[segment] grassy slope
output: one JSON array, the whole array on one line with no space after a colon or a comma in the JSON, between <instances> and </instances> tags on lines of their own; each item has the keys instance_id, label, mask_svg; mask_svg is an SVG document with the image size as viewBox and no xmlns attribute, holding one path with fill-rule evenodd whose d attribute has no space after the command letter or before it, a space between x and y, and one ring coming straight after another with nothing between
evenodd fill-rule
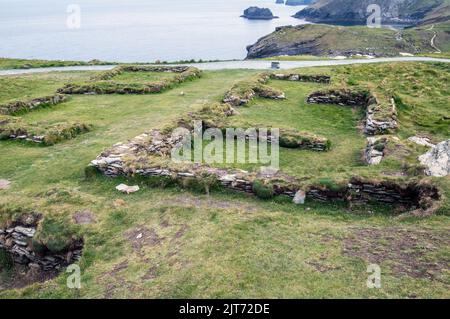
<instances>
[{"instance_id":1,"label":"grassy slope","mask_svg":"<svg viewBox=\"0 0 450 319\"><path fill-rule=\"evenodd\" d=\"M121 181L102 178L84 181L83 168L104 149L115 143L135 136L150 128L162 127L166 123L203 101L218 101L233 83L251 75L253 71L205 72L204 77L161 94L146 96L76 96L60 107L45 109L27 114L23 118L32 121L55 121L76 119L94 124L95 130L74 140L48 148L32 147L10 142L0 142L0 177L13 181L11 189L1 192L0 203L29 206L58 218L69 218L74 212L89 209L98 223L77 228L84 237L86 245L82 261L82 289L78 291L66 289L64 273L51 282L34 285L19 291L0 291L0 297L94 297L357 297L448 297L448 271L440 274L435 280L400 275L391 268L397 259L391 256L383 264L383 288L379 290L366 289L366 261L343 254L345 239L361 227L373 227L391 235L390 241L402 241L402 234L385 227L403 228L413 235L423 230L438 237L449 230L449 217L444 215L423 219L397 220L384 214L350 213L342 205L307 202L308 211L283 199L265 203L243 195L220 193L209 197L175 189L160 190L145 187L133 196L119 195L113 188ZM355 127L362 113L331 106L304 105L306 94L322 86L274 81L270 84L286 91L288 98L284 103L257 99L247 108L240 109L241 115L232 120L276 124L307 130L332 138L335 148L328 155L304 151L282 151L283 169L296 174L329 176L350 173L354 170L364 170L359 160L359 152L365 141ZM448 96L448 87L438 88L439 79L434 83L428 78L417 88L410 87L411 79L405 77L397 86L406 92L402 98L413 107L400 115L402 138L419 129L441 140L446 134L415 123L417 114L423 121L448 112L448 104L438 97L428 105L429 94L439 93ZM305 72L338 74L336 82L352 76L351 83L369 80L368 74L379 80L390 71L393 80L402 72L409 76L424 75L432 69L446 77L442 67L422 67L421 63L401 66L348 67L301 70ZM155 230L161 242L145 246L141 252L134 251L124 233L142 226ZM67 73L28 76L36 89L49 89L45 79L53 78L54 83L67 81ZM415 261L448 259L448 246L438 246L436 251L416 257ZM384 240L367 239L370 250L386 247ZM21 82L21 77L9 77L9 83ZM449 195L448 180L440 180ZM48 197L44 194L51 189L59 190ZM114 202L123 198L125 205Z\"/></svg>"},{"instance_id":2,"label":"grassy slope","mask_svg":"<svg viewBox=\"0 0 450 319\"><path fill-rule=\"evenodd\" d=\"M249 54L250 58L275 56L280 55L311 55L318 56L341 55L349 55L357 53L381 56L398 56L401 52L415 54L427 54L435 52L430 43L433 37L437 32L436 44L443 53L450 51L450 38L448 34L450 23L435 24L434 30L430 30L431 25L404 30L400 32L385 28L377 29L372 29L365 26L353 26L349 27L322 25L307 25L296 27L286 27L264 37L251 47ZM402 41L397 39L401 33Z\"/></svg>"}]
</instances>

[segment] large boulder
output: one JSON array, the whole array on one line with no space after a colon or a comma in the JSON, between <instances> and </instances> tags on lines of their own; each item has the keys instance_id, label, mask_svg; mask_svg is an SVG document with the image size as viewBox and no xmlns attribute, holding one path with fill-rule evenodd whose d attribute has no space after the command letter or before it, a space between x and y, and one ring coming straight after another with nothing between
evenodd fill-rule
<instances>
[{"instance_id":1,"label":"large boulder","mask_svg":"<svg viewBox=\"0 0 450 319\"><path fill-rule=\"evenodd\" d=\"M450 171L450 138L449 140L442 142L438 144L425 154L419 157L419 161L426 167L425 173L430 176L443 177L449 175Z\"/></svg>"}]
</instances>

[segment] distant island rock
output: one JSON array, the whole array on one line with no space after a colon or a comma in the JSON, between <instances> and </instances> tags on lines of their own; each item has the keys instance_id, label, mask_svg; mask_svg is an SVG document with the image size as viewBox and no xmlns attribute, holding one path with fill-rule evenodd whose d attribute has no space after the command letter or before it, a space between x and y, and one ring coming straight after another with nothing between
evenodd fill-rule
<instances>
[{"instance_id":1,"label":"distant island rock","mask_svg":"<svg viewBox=\"0 0 450 319\"><path fill-rule=\"evenodd\" d=\"M309 5L313 4L316 0L286 0L285 5L290 6L296 6ZM284 0L281 1L284 2ZM277 3L279 3L278 1Z\"/></svg>"},{"instance_id":2,"label":"distant island rock","mask_svg":"<svg viewBox=\"0 0 450 319\"><path fill-rule=\"evenodd\" d=\"M266 8L253 7L249 7L249 8L245 10L243 15L241 17L254 20L269 20L279 18L276 16L274 16L270 9Z\"/></svg>"}]
</instances>

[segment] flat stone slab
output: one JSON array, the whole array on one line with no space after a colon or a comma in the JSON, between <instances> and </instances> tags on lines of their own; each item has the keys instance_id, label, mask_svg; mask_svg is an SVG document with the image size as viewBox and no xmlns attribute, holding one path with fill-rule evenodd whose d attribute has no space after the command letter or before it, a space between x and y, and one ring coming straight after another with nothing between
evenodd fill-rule
<instances>
[{"instance_id":1,"label":"flat stone slab","mask_svg":"<svg viewBox=\"0 0 450 319\"><path fill-rule=\"evenodd\" d=\"M1 179L0 180L0 190L8 189L10 186L11 182L7 180Z\"/></svg>"},{"instance_id":2,"label":"flat stone slab","mask_svg":"<svg viewBox=\"0 0 450 319\"><path fill-rule=\"evenodd\" d=\"M140 190L139 186L129 186L125 184L121 184L117 186L116 189L117 190L123 193L128 194L134 193Z\"/></svg>"},{"instance_id":3,"label":"flat stone slab","mask_svg":"<svg viewBox=\"0 0 450 319\"><path fill-rule=\"evenodd\" d=\"M413 136L414 137L409 137L408 140L409 141L417 144L420 145L432 148L436 146L429 141L431 140L425 137Z\"/></svg>"},{"instance_id":4,"label":"flat stone slab","mask_svg":"<svg viewBox=\"0 0 450 319\"><path fill-rule=\"evenodd\" d=\"M91 224L95 222L95 219L92 213L91 212L86 210L87 211L80 211L75 213L72 217L75 223L77 224L84 225Z\"/></svg>"}]
</instances>

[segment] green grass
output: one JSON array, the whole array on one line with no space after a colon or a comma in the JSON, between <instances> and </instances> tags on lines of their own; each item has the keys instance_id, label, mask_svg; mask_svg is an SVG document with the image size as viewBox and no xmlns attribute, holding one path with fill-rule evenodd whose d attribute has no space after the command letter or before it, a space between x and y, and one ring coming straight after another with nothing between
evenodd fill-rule
<instances>
[{"instance_id":1,"label":"green grass","mask_svg":"<svg viewBox=\"0 0 450 319\"><path fill-rule=\"evenodd\" d=\"M262 297L285 298L406 298L415 296L429 298L449 298L449 269L437 273L435 279L413 277L399 274L394 266L407 261L389 255L382 264L382 289L368 289L366 268L370 261L344 254L345 245L359 228L373 228L391 236L390 241L402 242L401 233L389 229L403 229L414 236L424 231L435 239L420 240L418 244L416 261L448 261L448 244L449 216L444 214L423 218L397 219L382 206L358 207L351 211L341 203L324 204L307 200L306 206L295 206L286 197L262 200L235 193L214 191L208 196L174 187L164 189L142 186L140 192L127 196L119 193L114 189L123 179L114 180L100 176L85 180L84 170L88 163L104 150L153 128L163 128L181 116L198 109L203 103L220 102L226 90L240 81L250 78L257 71L230 70L207 72L200 79L183 83L173 89L154 95L129 95L75 96L60 107L42 109L22 115L26 122L48 122L77 121L93 124L93 130L74 139L46 148L35 147L10 141L0 141L0 178L12 181L10 190L1 190L0 204L16 207L27 207L43 213L45 222L39 238L58 250L72 232L84 237L85 247L80 265L82 270L82 290L71 290L66 287L67 274L63 273L56 279L19 290L0 291L0 298L145 298L254 298ZM305 131L329 138L333 148L328 152L288 149L281 150L281 170L307 180L316 180L332 185L336 179L357 175L377 176L383 172L401 170L401 160L393 158L377 167L367 168L359 159L366 140L356 127L363 116L362 110L329 105L307 105L304 100L309 92L326 87L322 85L273 80L268 84L286 93L287 100L275 101L258 98L238 109L239 115L230 118L232 124L261 124ZM443 81L448 71L445 65L415 63L366 66L302 69L302 73L332 74L335 85L351 79L359 85L370 82L382 91L393 87L405 105L399 109L401 126L398 135L403 139L414 133L425 133L437 141L449 136L435 120L448 111L448 87ZM53 73L6 78L11 87L24 82L38 94L63 85L73 73ZM143 228L153 230L159 240L143 246L141 251L134 250L131 241ZM90 210L97 222L90 225L68 225L74 212ZM450 181L446 178L433 180L441 187L444 197L444 210L449 208ZM23 97L22 85L2 98L14 99ZM369 251L375 251L384 242L368 238ZM409 160L426 149L417 147Z\"/></svg>"},{"instance_id":2,"label":"green grass","mask_svg":"<svg viewBox=\"0 0 450 319\"><path fill-rule=\"evenodd\" d=\"M129 83L138 83L142 84L149 83L166 79L173 79L176 74L168 72L125 72L118 75L113 78L113 82L124 83L122 82Z\"/></svg>"},{"instance_id":3,"label":"green grass","mask_svg":"<svg viewBox=\"0 0 450 319\"><path fill-rule=\"evenodd\" d=\"M114 63L105 62L96 60L88 61L90 62L76 61L59 61L55 60L49 61L50 60L27 59L18 59L4 58L0 58L0 70L5 69L19 69L40 68L51 67L74 66L101 65L105 65L114 64Z\"/></svg>"},{"instance_id":4,"label":"green grass","mask_svg":"<svg viewBox=\"0 0 450 319\"><path fill-rule=\"evenodd\" d=\"M49 73L15 76L4 76L0 77L0 104L6 104L13 101L20 100L24 100L51 95L55 93L58 88L60 88L62 83L67 82L88 80L93 74L93 72L83 72L75 71L73 72L66 72L60 73L56 78L55 74L47 74Z\"/></svg>"}]
</instances>

